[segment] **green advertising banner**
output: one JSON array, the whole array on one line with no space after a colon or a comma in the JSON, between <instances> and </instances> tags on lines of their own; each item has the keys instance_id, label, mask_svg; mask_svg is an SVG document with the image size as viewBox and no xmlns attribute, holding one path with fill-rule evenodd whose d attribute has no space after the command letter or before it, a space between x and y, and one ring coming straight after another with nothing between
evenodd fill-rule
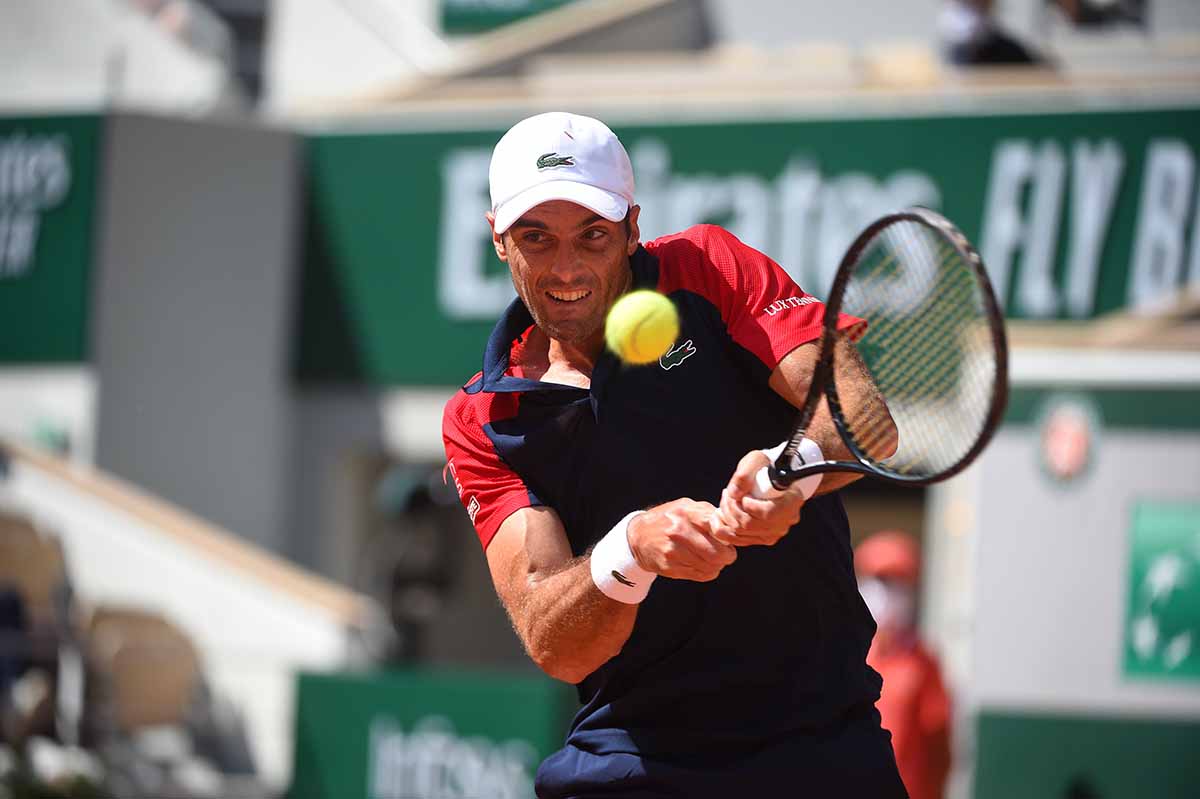
<instances>
[{"instance_id":1,"label":"green advertising banner","mask_svg":"<svg viewBox=\"0 0 1200 799\"><path fill-rule=\"evenodd\" d=\"M484 32L538 13L565 5L578 0L441 0L441 16L443 32L449 34L466 34Z\"/></svg>"},{"instance_id":2,"label":"green advertising banner","mask_svg":"<svg viewBox=\"0 0 1200 799\"><path fill-rule=\"evenodd\" d=\"M979 716L975 748L979 755L974 769L974 799L1069 799L1076 797L1153 797L1157 799L1185 799L1194 796L1200 780L1200 723L1194 720L1096 716L986 710Z\"/></svg>"},{"instance_id":3,"label":"green advertising banner","mask_svg":"<svg viewBox=\"0 0 1200 799\"><path fill-rule=\"evenodd\" d=\"M1200 502L1147 502L1140 502L1134 510L1129 542L1130 550L1127 589L1128 604L1125 631L1124 674L1126 678L1183 681L1200 684Z\"/></svg>"},{"instance_id":4,"label":"green advertising banner","mask_svg":"<svg viewBox=\"0 0 1200 799\"><path fill-rule=\"evenodd\" d=\"M288 799L433 799L437 797L487 797L491 799L533 799L533 777L541 761L562 745L570 714L578 706L573 688L546 678L440 669L352 675L301 675L298 685L293 777Z\"/></svg>"},{"instance_id":5,"label":"green advertising banner","mask_svg":"<svg viewBox=\"0 0 1200 799\"><path fill-rule=\"evenodd\" d=\"M1038 425L1061 400L1073 400L1088 407L1094 413L1096 422L1113 429L1169 431L1175 432L1200 430L1200 389L1189 387L1090 388L1081 392L1065 392L1061 389L1021 386L1010 390L1004 421L1007 425Z\"/></svg>"},{"instance_id":6,"label":"green advertising banner","mask_svg":"<svg viewBox=\"0 0 1200 799\"><path fill-rule=\"evenodd\" d=\"M0 364L59 363L82 362L86 357L86 332L101 123L97 116L0 117Z\"/></svg>"},{"instance_id":7,"label":"green advertising banner","mask_svg":"<svg viewBox=\"0 0 1200 799\"><path fill-rule=\"evenodd\" d=\"M859 230L880 214L915 203L938 208L960 224L979 247L1012 318L1085 319L1122 308L1154 308L1188 285L1200 285L1200 226L1196 220L1197 155L1200 151L1200 107L1149 111L614 126L632 156L644 240L700 222L717 222L779 261L809 292L824 295L842 253ZM486 334L513 294L507 271L491 251L487 213L489 153L503 130L318 135L310 139L308 243L304 267L298 373L303 380L428 385L459 385L478 370Z\"/></svg>"}]
</instances>

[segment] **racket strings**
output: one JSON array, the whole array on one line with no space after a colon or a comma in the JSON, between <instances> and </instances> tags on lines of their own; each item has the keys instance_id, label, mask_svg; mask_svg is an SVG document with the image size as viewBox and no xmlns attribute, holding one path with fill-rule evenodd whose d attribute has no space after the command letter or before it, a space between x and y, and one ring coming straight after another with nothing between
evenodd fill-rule
<instances>
[{"instance_id":1,"label":"racket strings","mask_svg":"<svg viewBox=\"0 0 1200 799\"><path fill-rule=\"evenodd\" d=\"M884 390L891 398L890 406L896 408L895 418L906 444L889 463L891 467L906 473L925 468L940 470L951 465L966 452L983 425L983 407L977 403L963 403L964 397L978 396L978 392L964 391L964 386L973 380L975 376L964 373L964 363L960 353L947 346L924 357L924 370L906 372L904 381L899 386L883 378Z\"/></svg>"},{"instance_id":2,"label":"racket strings","mask_svg":"<svg viewBox=\"0 0 1200 799\"><path fill-rule=\"evenodd\" d=\"M934 441L930 438L934 428L927 424L912 424L906 409L914 400L929 405L955 396L957 383L955 373L958 367L958 359L950 352L943 350L926 361L924 373L917 373L910 370L899 371L893 380L892 371L883 370L875 377L882 391L890 399L889 404L907 443L906 451L913 451L913 444L918 444L922 451L931 451ZM882 455L881 446L892 439L890 425L877 421L865 430L857 423L852 433L863 451L878 459ZM957 423L959 415L942 413L941 417L943 424L949 422L955 426L957 435L963 434L962 425ZM893 459L896 466L901 466L898 453L898 457ZM922 397L912 396L918 391L924 393ZM913 441L914 436L918 436L923 440ZM896 346L903 346L901 341Z\"/></svg>"},{"instance_id":3,"label":"racket strings","mask_svg":"<svg viewBox=\"0 0 1200 799\"><path fill-rule=\"evenodd\" d=\"M921 323L937 333L938 338L922 341L926 346L920 351L921 363L910 374L910 392L924 392L923 400L914 404L910 413L901 412L899 423L906 432L910 444L896 460L894 467L909 473L923 468L938 469L947 468L965 454L981 431L986 417L986 402L979 402L980 392L971 390L968 386L980 382L990 385L992 378L985 374L976 374L978 359L966 357L971 321L980 318L972 311L983 311L973 292L975 285L973 274L967 272L957 284L959 291L944 289L935 294L941 309L940 313L924 312Z\"/></svg>"},{"instance_id":4,"label":"racket strings","mask_svg":"<svg viewBox=\"0 0 1200 799\"><path fill-rule=\"evenodd\" d=\"M944 346L935 355L933 360L927 362L923 371L906 368L900 359L896 358L883 361L874 375L879 383L888 386L889 396L899 398L918 390L928 393L929 389L942 380L947 389L953 386L951 380L959 363L956 351ZM925 312L923 319L932 327L946 326L952 315L965 318L956 305L968 293L959 291L956 297L947 296L945 302L939 304L934 313ZM925 332L914 326L894 326L897 331L894 338L886 343L890 350L908 351ZM879 338L887 340L889 331L881 331Z\"/></svg>"},{"instance_id":5,"label":"racket strings","mask_svg":"<svg viewBox=\"0 0 1200 799\"><path fill-rule=\"evenodd\" d=\"M868 329L858 344L859 352L892 418L879 413L846 418L848 432L860 450L890 471L908 475L933 474L951 467L967 454L986 424L996 372L986 306L973 267L944 236L922 223L906 220L883 229L864 251L846 288L842 309L868 321ZM896 440L891 421L900 440L894 455L889 451Z\"/></svg>"},{"instance_id":6,"label":"racket strings","mask_svg":"<svg viewBox=\"0 0 1200 799\"><path fill-rule=\"evenodd\" d=\"M933 310L925 310L922 316L922 326L888 323L887 319L875 326L872 343L889 351L908 352L921 337L928 335L927 327L935 330L947 326L954 316L966 318L962 312L963 300L968 298L970 288L959 285L959 291L952 293L943 291L938 295L939 301ZM920 389L925 390L940 377L952 376L952 368L957 365L953 350L942 347L934 361L926 362L924 372L917 371L907 367L904 360L897 358L883 359L872 373L880 385L887 385L891 397L901 397L910 390Z\"/></svg>"}]
</instances>

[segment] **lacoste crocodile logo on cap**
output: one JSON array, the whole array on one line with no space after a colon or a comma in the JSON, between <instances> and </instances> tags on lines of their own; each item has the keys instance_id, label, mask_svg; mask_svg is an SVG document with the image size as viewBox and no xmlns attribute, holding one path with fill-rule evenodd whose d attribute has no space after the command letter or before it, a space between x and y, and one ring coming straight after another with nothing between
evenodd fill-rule
<instances>
[{"instance_id":1,"label":"lacoste crocodile logo on cap","mask_svg":"<svg viewBox=\"0 0 1200 799\"><path fill-rule=\"evenodd\" d=\"M539 170L575 165L574 157L569 155L564 156L560 156L555 152L551 152L542 155L537 159L536 164Z\"/></svg>"}]
</instances>

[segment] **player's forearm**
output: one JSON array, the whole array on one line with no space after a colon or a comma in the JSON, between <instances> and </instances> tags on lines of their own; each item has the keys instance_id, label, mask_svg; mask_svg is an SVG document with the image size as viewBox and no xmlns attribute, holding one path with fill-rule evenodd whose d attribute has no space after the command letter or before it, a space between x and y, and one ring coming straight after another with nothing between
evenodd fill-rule
<instances>
[{"instance_id":1,"label":"player's forearm","mask_svg":"<svg viewBox=\"0 0 1200 799\"><path fill-rule=\"evenodd\" d=\"M848 336L841 335L837 341L834 362L837 370L835 380L842 413L847 420L853 420L852 430L869 432L869 441L860 436L856 443L872 457L880 460L894 453L898 443L897 430L889 412L856 348ZM780 362L769 381L773 389L799 409L806 400L818 353L816 342L811 342L795 349ZM817 444L826 460L854 460L853 456L834 425L826 400L822 397L804 435ZM845 472L831 472L824 475L817 494L828 493L859 479L858 475Z\"/></svg>"},{"instance_id":2,"label":"player's forearm","mask_svg":"<svg viewBox=\"0 0 1200 799\"><path fill-rule=\"evenodd\" d=\"M550 676L571 683L578 683L618 653L630 636L636 617L637 605L618 602L602 594L593 582L588 557L573 559L551 574L528 574L524 600L514 616L514 625L527 651L536 664Z\"/></svg>"},{"instance_id":3,"label":"player's forearm","mask_svg":"<svg viewBox=\"0 0 1200 799\"><path fill-rule=\"evenodd\" d=\"M807 430L805 436L816 443L825 459L832 460L853 460L853 456L836 430L824 399L822 399ZM833 492L861 478L861 475L850 472L826 472L814 494L818 496Z\"/></svg>"},{"instance_id":4,"label":"player's forearm","mask_svg":"<svg viewBox=\"0 0 1200 799\"><path fill-rule=\"evenodd\" d=\"M895 453L898 443L897 428L864 363L850 340L844 337L838 340L835 362L837 366L836 382L842 414L856 433L856 445L874 459L881 460ZM805 436L818 443L826 460L853 460L854 457L835 427L826 401L823 397ZM818 494L829 493L859 479L861 475L845 472L831 472L824 475Z\"/></svg>"}]
</instances>

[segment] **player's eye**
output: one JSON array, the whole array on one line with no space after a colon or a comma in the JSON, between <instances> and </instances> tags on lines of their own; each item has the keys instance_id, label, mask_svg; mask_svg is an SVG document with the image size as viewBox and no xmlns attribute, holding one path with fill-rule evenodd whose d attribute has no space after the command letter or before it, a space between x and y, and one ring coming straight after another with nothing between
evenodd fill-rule
<instances>
[{"instance_id":1,"label":"player's eye","mask_svg":"<svg viewBox=\"0 0 1200 799\"><path fill-rule=\"evenodd\" d=\"M594 241L598 241L602 240L608 236L608 232L602 228L590 228L584 232L583 237L585 240Z\"/></svg>"},{"instance_id":2,"label":"player's eye","mask_svg":"<svg viewBox=\"0 0 1200 799\"><path fill-rule=\"evenodd\" d=\"M521 236L522 240L530 244L540 244L544 243L548 240L548 236L544 232L537 230L529 230Z\"/></svg>"}]
</instances>

